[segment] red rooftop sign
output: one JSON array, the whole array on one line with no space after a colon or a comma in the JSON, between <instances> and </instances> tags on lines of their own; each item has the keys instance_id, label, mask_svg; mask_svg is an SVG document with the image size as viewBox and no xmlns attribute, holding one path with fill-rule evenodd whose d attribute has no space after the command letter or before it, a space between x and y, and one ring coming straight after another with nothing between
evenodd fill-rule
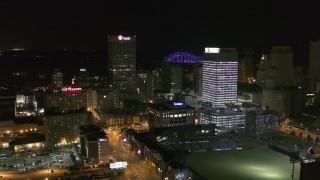
<instances>
[{"instance_id":1,"label":"red rooftop sign","mask_svg":"<svg viewBox=\"0 0 320 180\"><path fill-rule=\"evenodd\" d=\"M82 92L82 88L61 88L62 95L63 94L68 94L77 93L81 93Z\"/></svg>"}]
</instances>

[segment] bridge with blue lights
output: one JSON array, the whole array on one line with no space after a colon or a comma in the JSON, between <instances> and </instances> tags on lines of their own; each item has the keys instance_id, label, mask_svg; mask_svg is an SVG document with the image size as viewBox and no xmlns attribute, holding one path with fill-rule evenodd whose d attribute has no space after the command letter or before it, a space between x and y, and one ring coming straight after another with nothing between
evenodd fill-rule
<instances>
[{"instance_id":1,"label":"bridge with blue lights","mask_svg":"<svg viewBox=\"0 0 320 180\"><path fill-rule=\"evenodd\" d=\"M187 52L175 52L177 53L173 53L163 59L167 62L176 63L197 63L202 64L203 62L203 58L192 54Z\"/></svg>"}]
</instances>

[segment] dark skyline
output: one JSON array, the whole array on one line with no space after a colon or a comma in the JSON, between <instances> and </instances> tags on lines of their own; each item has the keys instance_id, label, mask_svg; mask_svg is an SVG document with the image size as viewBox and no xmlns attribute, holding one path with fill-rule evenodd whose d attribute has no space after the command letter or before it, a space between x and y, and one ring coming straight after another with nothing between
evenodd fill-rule
<instances>
[{"instance_id":1,"label":"dark skyline","mask_svg":"<svg viewBox=\"0 0 320 180\"><path fill-rule=\"evenodd\" d=\"M316 21L320 16L315 3L308 2L278 1L251 1L247 0L239 2L229 1L198 1L194 2L182 1L91 1L84 2L71 1L5 1L0 2L0 20L1 24L0 33L0 48L55 49L107 49L107 34L118 34L137 35L137 55L139 59L161 58L173 52L180 51L187 51L201 55L205 46L214 46L243 47L250 46L256 48L268 48L272 45L292 45L296 49L306 51L308 41L319 36L320 29Z\"/></svg>"}]
</instances>

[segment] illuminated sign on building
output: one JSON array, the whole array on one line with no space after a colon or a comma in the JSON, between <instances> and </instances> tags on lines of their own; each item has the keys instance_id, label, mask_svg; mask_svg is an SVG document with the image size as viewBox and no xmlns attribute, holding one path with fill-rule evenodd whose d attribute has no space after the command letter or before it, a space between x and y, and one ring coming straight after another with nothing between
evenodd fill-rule
<instances>
[{"instance_id":1,"label":"illuminated sign on building","mask_svg":"<svg viewBox=\"0 0 320 180\"><path fill-rule=\"evenodd\" d=\"M123 40L130 40L130 37L127 37L120 35L118 36L118 40L122 41Z\"/></svg>"},{"instance_id":2,"label":"illuminated sign on building","mask_svg":"<svg viewBox=\"0 0 320 180\"><path fill-rule=\"evenodd\" d=\"M108 141L108 139L106 138L102 138L98 140L101 142L102 141Z\"/></svg>"},{"instance_id":3,"label":"illuminated sign on building","mask_svg":"<svg viewBox=\"0 0 320 180\"><path fill-rule=\"evenodd\" d=\"M220 48L205 48L205 53L219 53L220 52Z\"/></svg>"},{"instance_id":4,"label":"illuminated sign on building","mask_svg":"<svg viewBox=\"0 0 320 180\"><path fill-rule=\"evenodd\" d=\"M84 68L80 68L80 72L86 72L86 69Z\"/></svg>"},{"instance_id":5,"label":"illuminated sign on building","mask_svg":"<svg viewBox=\"0 0 320 180\"><path fill-rule=\"evenodd\" d=\"M182 106L184 104L180 102L174 102L174 104L173 102L174 106Z\"/></svg>"},{"instance_id":6,"label":"illuminated sign on building","mask_svg":"<svg viewBox=\"0 0 320 180\"><path fill-rule=\"evenodd\" d=\"M82 92L82 88L74 88L68 87L70 88L61 88L61 89L62 94L68 94L77 93L81 93Z\"/></svg>"}]
</instances>

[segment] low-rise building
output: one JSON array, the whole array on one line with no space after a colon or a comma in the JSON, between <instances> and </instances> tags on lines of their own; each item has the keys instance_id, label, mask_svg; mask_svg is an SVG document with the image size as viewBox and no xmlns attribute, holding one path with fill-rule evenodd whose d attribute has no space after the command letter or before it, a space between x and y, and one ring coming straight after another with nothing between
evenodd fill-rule
<instances>
[{"instance_id":1,"label":"low-rise building","mask_svg":"<svg viewBox=\"0 0 320 180\"><path fill-rule=\"evenodd\" d=\"M131 125L135 123L139 123L140 122L139 117L140 116L134 115L133 111L132 111L128 109L113 109L111 110L107 110L101 111L100 116L101 123L109 127L116 126L120 126Z\"/></svg>"},{"instance_id":2,"label":"low-rise building","mask_svg":"<svg viewBox=\"0 0 320 180\"><path fill-rule=\"evenodd\" d=\"M96 126L92 125L82 125L84 126L80 126L80 135L81 155L85 158L87 163L90 164L108 164L109 162L109 140L107 134L100 128Z\"/></svg>"},{"instance_id":3,"label":"low-rise building","mask_svg":"<svg viewBox=\"0 0 320 180\"><path fill-rule=\"evenodd\" d=\"M16 152L21 152L29 150L36 150L42 148L46 146L46 143L44 134L24 134L26 135L17 137L9 142L9 148L13 149L15 153Z\"/></svg>"},{"instance_id":4,"label":"low-rise building","mask_svg":"<svg viewBox=\"0 0 320 180\"><path fill-rule=\"evenodd\" d=\"M245 128L246 114L243 112L239 111L235 111L231 109L217 108L213 108L215 109L202 109L200 112L200 123L203 124L214 124L217 126L218 132L231 132L232 130L241 129Z\"/></svg>"},{"instance_id":5,"label":"low-rise building","mask_svg":"<svg viewBox=\"0 0 320 180\"><path fill-rule=\"evenodd\" d=\"M194 108L185 104L186 103L176 102L169 102L167 103L149 104L148 111L149 120L149 124L150 128L154 127L158 128L163 127L168 127L186 125L194 124L195 116Z\"/></svg>"}]
</instances>

